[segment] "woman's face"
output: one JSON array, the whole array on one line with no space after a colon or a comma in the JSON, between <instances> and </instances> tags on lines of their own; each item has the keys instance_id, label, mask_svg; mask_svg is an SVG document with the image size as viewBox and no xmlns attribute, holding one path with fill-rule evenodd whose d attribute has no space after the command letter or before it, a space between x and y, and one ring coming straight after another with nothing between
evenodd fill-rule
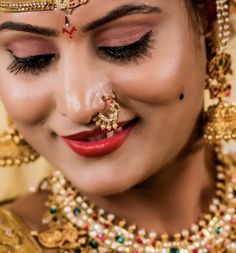
<instances>
[{"instance_id":1,"label":"woman's face","mask_svg":"<svg viewBox=\"0 0 236 253\"><path fill-rule=\"evenodd\" d=\"M67 176L69 180L82 191L88 194L113 194L122 192L145 180L162 169L176 157L190 139L202 108L205 73L205 53L204 38L197 35L183 0L91 0L87 3L75 9L72 15L68 16L71 27L66 27L67 31L75 27L78 31L73 33L71 39L67 32L63 33L65 13L61 11L28 13L1 13L0 18L0 94L11 119L29 143ZM96 128L91 119L96 113L103 110L104 106L102 95L110 95L114 91L121 106L119 122L131 122L130 133L124 137L125 127L120 132L124 139L119 147L111 149L107 154L85 156L72 150L63 137L91 131ZM23 32L19 23L45 28L33 31L32 27ZM2 24L6 22L16 22L16 25ZM95 138L86 142L94 142ZM184 99L179 98L184 94Z\"/></svg>"}]
</instances>

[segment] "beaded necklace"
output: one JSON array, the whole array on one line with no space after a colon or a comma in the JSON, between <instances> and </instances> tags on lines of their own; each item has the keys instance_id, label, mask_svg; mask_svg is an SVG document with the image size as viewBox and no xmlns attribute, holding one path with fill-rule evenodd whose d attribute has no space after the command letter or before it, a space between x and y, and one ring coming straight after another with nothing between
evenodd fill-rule
<instances>
[{"instance_id":1,"label":"beaded necklace","mask_svg":"<svg viewBox=\"0 0 236 253\"><path fill-rule=\"evenodd\" d=\"M56 171L52 177L46 179L41 183L40 190L50 192L46 204L48 210L43 219L43 223L48 225L49 229L40 233L32 230L32 235L36 237L39 243L44 247L48 249L56 249L61 253L116 253L120 252L133 253L208 253L212 252L216 253L230 253L236 252L236 178L235 163L231 157L221 153L219 148L216 148L217 159L216 174L216 190L215 195L209 206L209 213L203 215L199 221L191 226L190 230L184 230L172 236L165 234L158 235L155 231L147 233L144 229L139 229L134 225L128 225L126 221L115 222L115 216L110 214L88 202L86 197L82 196L64 177L59 171Z\"/></svg>"}]
</instances>

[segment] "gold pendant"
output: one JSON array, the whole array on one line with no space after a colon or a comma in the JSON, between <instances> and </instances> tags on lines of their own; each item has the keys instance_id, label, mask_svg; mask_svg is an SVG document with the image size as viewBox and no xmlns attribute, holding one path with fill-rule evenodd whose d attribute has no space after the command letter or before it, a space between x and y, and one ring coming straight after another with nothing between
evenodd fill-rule
<instances>
[{"instance_id":1,"label":"gold pendant","mask_svg":"<svg viewBox=\"0 0 236 253\"><path fill-rule=\"evenodd\" d=\"M55 249L59 248L63 250L71 250L75 251L75 249L79 248L83 245L87 244L88 240L87 232L82 230L79 230L70 223L68 222L64 225L59 225L52 228L44 232L40 233L36 232L37 231L32 231L31 234L33 236L38 240L40 244L49 249Z\"/></svg>"},{"instance_id":2,"label":"gold pendant","mask_svg":"<svg viewBox=\"0 0 236 253\"><path fill-rule=\"evenodd\" d=\"M68 14L72 14L73 9L81 5L85 4L90 0L56 0L55 5L56 3L56 9L63 10Z\"/></svg>"}]
</instances>

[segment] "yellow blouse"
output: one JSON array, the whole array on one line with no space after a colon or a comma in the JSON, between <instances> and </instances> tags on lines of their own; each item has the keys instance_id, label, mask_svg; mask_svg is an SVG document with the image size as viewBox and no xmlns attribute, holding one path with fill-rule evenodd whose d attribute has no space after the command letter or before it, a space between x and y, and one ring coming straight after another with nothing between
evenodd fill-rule
<instances>
[{"instance_id":1,"label":"yellow blouse","mask_svg":"<svg viewBox=\"0 0 236 253\"><path fill-rule=\"evenodd\" d=\"M0 253L43 253L42 249L39 246L32 236L31 237L30 232L22 222L13 214L9 211L3 208L0 208Z\"/></svg>"}]
</instances>

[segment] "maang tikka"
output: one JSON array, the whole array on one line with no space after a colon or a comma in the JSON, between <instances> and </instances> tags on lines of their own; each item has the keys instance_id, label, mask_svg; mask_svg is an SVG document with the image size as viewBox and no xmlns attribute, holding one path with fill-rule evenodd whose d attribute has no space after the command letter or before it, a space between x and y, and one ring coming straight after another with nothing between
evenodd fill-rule
<instances>
[{"instance_id":1,"label":"maang tikka","mask_svg":"<svg viewBox=\"0 0 236 253\"><path fill-rule=\"evenodd\" d=\"M73 10L81 5L85 4L90 0L48 0L22 1L11 1L1 0L0 3L0 12L23 12L44 11L49 11L60 10L64 11L68 15L72 14Z\"/></svg>"},{"instance_id":2,"label":"maang tikka","mask_svg":"<svg viewBox=\"0 0 236 253\"><path fill-rule=\"evenodd\" d=\"M43 11L49 11L60 10L64 11L66 15L65 14L64 26L62 30L62 32L68 34L70 39L72 38L73 33L77 31L76 27L75 26L71 26L68 15L72 14L73 10L81 5L88 3L89 0L46 0L24 1L9 1L3 0L5 1L0 1L0 12L22 12Z\"/></svg>"},{"instance_id":3,"label":"maang tikka","mask_svg":"<svg viewBox=\"0 0 236 253\"><path fill-rule=\"evenodd\" d=\"M205 115L204 135L204 139L209 143L218 143L222 141L228 141L232 139L236 139L236 108L235 104L225 101L225 99L231 95L231 86L228 82L228 76L233 74L232 68L232 64L231 55L226 52L227 45L230 38L230 28L229 5L227 0L216 0L217 12L218 34L216 41L215 46L210 45L209 59L207 67L206 87L209 91L210 97L215 103L209 107Z\"/></svg>"}]
</instances>

